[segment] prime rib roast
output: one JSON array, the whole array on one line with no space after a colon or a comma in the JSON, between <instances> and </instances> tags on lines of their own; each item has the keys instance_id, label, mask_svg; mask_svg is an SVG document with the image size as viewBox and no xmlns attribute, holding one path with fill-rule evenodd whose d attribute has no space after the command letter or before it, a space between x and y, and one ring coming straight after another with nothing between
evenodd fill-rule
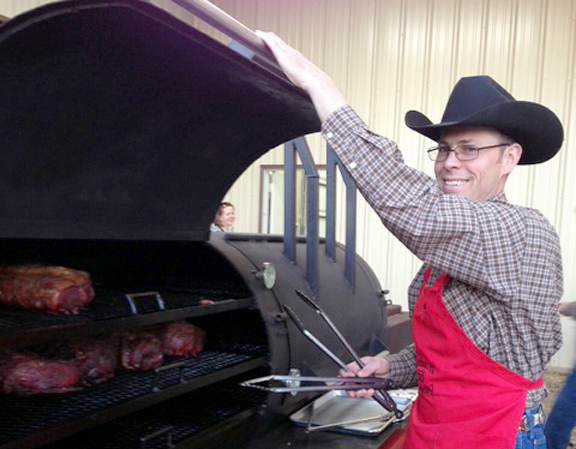
<instances>
[{"instance_id":1,"label":"prime rib roast","mask_svg":"<svg viewBox=\"0 0 576 449\"><path fill-rule=\"evenodd\" d=\"M206 339L206 332L199 327L182 320L156 326L121 332L117 334L120 341L120 363L123 368L129 370L152 370L162 365L165 356L186 357L195 357L203 350Z\"/></svg>"},{"instance_id":2,"label":"prime rib roast","mask_svg":"<svg viewBox=\"0 0 576 449\"><path fill-rule=\"evenodd\" d=\"M165 356L176 357L195 357L203 350L207 333L202 329L183 320L148 327L114 332L96 337L79 337L53 344L45 342L42 350L29 348L0 354L0 392L6 394L24 395L64 393L104 382L112 378L118 369L133 371L143 371L152 370L161 366ZM35 264L0 265L0 304L18 308L66 313L77 313L95 297L89 273L82 271L59 266Z\"/></svg>"},{"instance_id":3,"label":"prime rib roast","mask_svg":"<svg viewBox=\"0 0 576 449\"><path fill-rule=\"evenodd\" d=\"M79 369L72 363L60 360L51 360L35 354L17 353L6 353L0 359L0 391L4 394L12 394L22 396L42 394L56 394L65 393L77 390L80 377Z\"/></svg>"},{"instance_id":4,"label":"prime rib roast","mask_svg":"<svg viewBox=\"0 0 576 449\"><path fill-rule=\"evenodd\" d=\"M118 339L114 336L103 336L100 338L81 338L65 345L57 346L53 352L53 357L70 363L77 367L79 374L78 385L85 386L100 384L110 379L115 375L118 363L119 345Z\"/></svg>"},{"instance_id":5,"label":"prime rib roast","mask_svg":"<svg viewBox=\"0 0 576 449\"><path fill-rule=\"evenodd\" d=\"M120 341L120 365L127 370L151 370L160 367L163 362L162 342L159 336L153 330L145 329L139 329L121 332L117 334Z\"/></svg>"},{"instance_id":6,"label":"prime rib roast","mask_svg":"<svg viewBox=\"0 0 576 449\"><path fill-rule=\"evenodd\" d=\"M43 394L59 394L102 383L112 378L120 368L130 371L146 371L161 367L165 356L178 357L195 357L203 350L206 339L206 332L199 327L182 320L138 329L123 331L91 338L85 337L62 343L46 344L42 351L35 352L31 349L0 354L0 393L24 396Z\"/></svg>"},{"instance_id":7,"label":"prime rib roast","mask_svg":"<svg viewBox=\"0 0 576 449\"><path fill-rule=\"evenodd\" d=\"M164 325L160 330L160 336L162 343L162 348L164 356L188 356L195 357L202 351L206 340L206 334L204 330L197 326L182 320Z\"/></svg>"},{"instance_id":8,"label":"prime rib roast","mask_svg":"<svg viewBox=\"0 0 576 449\"><path fill-rule=\"evenodd\" d=\"M76 313L94 298L94 293L89 274L83 271L58 266L35 264L23 264L19 265L0 265L0 304L25 309L42 310L65 313Z\"/></svg>"}]
</instances>

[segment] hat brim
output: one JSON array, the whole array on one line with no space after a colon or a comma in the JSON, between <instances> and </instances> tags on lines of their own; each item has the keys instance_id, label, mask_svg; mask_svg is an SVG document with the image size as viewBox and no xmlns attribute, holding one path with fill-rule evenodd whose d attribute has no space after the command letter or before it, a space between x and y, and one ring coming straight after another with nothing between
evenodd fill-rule
<instances>
[{"instance_id":1,"label":"hat brim","mask_svg":"<svg viewBox=\"0 0 576 449\"><path fill-rule=\"evenodd\" d=\"M494 128L513 139L521 145L523 150L519 163L524 165L541 163L550 159L559 151L564 138L562 125L556 115L549 109L536 103L520 101L514 101L496 105L459 121L450 121L434 124L422 113L415 111L409 111L405 117L405 122L408 127L437 142L441 139L442 134L449 128L473 126Z\"/></svg>"}]
</instances>

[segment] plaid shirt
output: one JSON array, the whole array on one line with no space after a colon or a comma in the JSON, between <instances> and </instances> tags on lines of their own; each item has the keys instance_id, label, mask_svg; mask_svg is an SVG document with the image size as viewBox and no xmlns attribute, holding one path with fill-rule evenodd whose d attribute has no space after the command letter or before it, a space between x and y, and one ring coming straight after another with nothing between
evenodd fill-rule
<instances>
[{"instance_id":1,"label":"plaid shirt","mask_svg":"<svg viewBox=\"0 0 576 449\"><path fill-rule=\"evenodd\" d=\"M323 124L323 135L354 179L360 192L379 216L387 229L424 263L409 288L409 310L413 311L426 267L431 264L433 270L430 283L443 271L451 277L443 293L444 305L471 341L482 351L497 362L523 377L534 380L541 377L550 358L561 347L562 337L558 304L563 292L562 263L558 237L553 227L540 212L507 203L503 193L489 201L475 202L456 195L446 195L441 192L435 180L423 173L404 164L401 153L394 142L371 132L349 106L336 110ZM410 347L389 357L392 378L400 388L416 385L414 348ZM528 393L526 407L539 405L546 394L545 387Z\"/></svg>"}]
</instances>

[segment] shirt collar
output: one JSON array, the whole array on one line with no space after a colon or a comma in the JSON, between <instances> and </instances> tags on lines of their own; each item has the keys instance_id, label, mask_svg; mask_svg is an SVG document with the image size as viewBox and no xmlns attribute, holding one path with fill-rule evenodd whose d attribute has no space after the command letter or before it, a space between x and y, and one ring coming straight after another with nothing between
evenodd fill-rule
<instances>
[{"instance_id":1,"label":"shirt collar","mask_svg":"<svg viewBox=\"0 0 576 449\"><path fill-rule=\"evenodd\" d=\"M504 203L508 203L508 202L505 194L503 190L502 192L498 194L498 195L488 201L500 202Z\"/></svg>"}]
</instances>

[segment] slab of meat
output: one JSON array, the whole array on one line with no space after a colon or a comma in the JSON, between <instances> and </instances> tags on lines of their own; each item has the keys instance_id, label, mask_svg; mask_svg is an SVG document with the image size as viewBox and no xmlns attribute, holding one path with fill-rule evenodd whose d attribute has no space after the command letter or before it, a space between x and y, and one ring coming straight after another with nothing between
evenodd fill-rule
<instances>
[{"instance_id":1,"label":"slab of meat","mask_svg":"<svg viewBox=\"0 0 576 449\"><path fill-rule=\"evenodd\" d=\"M118 363L119 353L119 343L117 338L111 337L103 337L101 338L84 338L73 342L56 350L57 357L76 366L79 372L79 383L84 386L95 385L106 381L114 377Z\"/></svg>"},{"instance_id":2,"label":"slab of meat","mask_svg":"<svg viewBox=\"0 0 576 449\"><path fill-rule=\"evenodd\" d=\"M165 325L161 328L160 333L162 341L163 353L167 356L197 356L203 350L206 339L206 332L202 329L185 321L177 321Z\"/></svg>"},{"instance_id":3,"label":"slab of meat","mask_svg":"<svg viewBox=\"0 0 576 449\"><path fill-rule=\"evenodd\" d=\"M5 394L12 394L22 396L45 394L57 394L70 392L79 389L76 385L79 379L79 369L71 363L46 359L36 355L13 353L0 356L0 391Z\"/></svg>"},{"instance_id":4,"label":"slab of meat","mask_svg":"<svg viewBox=\"0 0 576 449\"><path fill-rule=\"evenodd\" d=\"M143 330L126 331L118 334L120 342L120 363L122 367L128 370L151 370L161 366L163 361L162 341L154 331L141 329Z\"/></svg>"},{"instance_id":5,"label":"slab of meat","mask_svg":"<svg viewBox=\"0 0 576 449\"><path fill-rule=\"evenodd\" d=\"M89 274L83 271L57 266L28 264L20 265L0 265L0 303L9 306L25 309L45 310L66 313L76 313L94 298L94 293Z\"/></svg>"}]
</instances>

